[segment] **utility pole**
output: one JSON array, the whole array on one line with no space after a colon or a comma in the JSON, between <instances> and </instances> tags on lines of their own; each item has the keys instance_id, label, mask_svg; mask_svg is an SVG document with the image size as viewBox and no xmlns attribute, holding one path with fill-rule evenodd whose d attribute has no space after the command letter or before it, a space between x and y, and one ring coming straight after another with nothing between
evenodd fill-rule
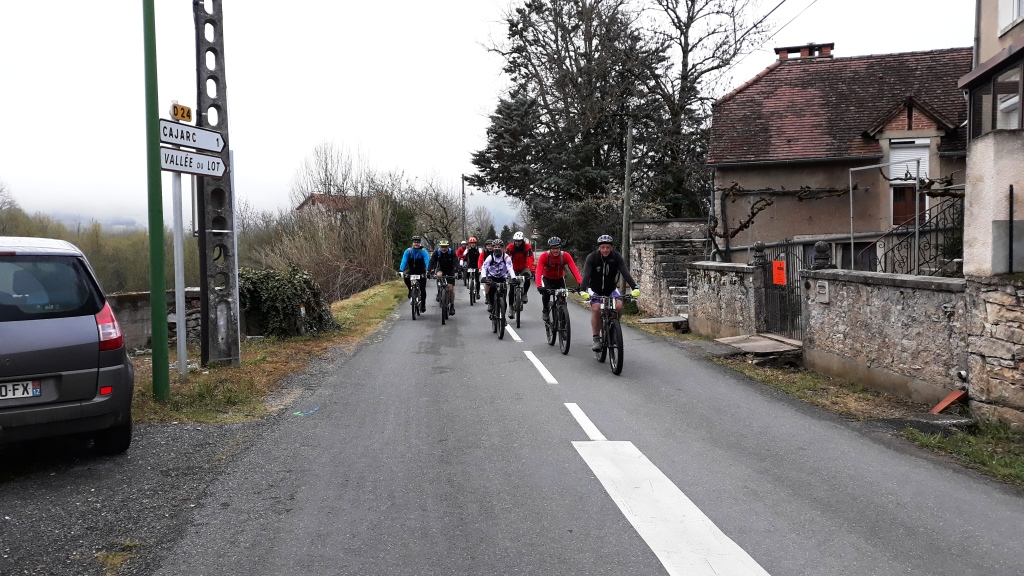
<instances>
[{"instance_id":1,"label":"utility pole","mask_svg":"<svg viewBox=\"0 0 1024 576\"><path fill-rule=\"evenodd\" d=\"M227 168L220 176L197 176L197 192L201 287L201 362L204 367L211 362L236 366L240 365L240 315L238 291L238 274L233 167L230 146L224 50L222 0L211 0L208 4L196 1L193 5L196 40L198 113L195 126L214 128L222 135L224 145L218 156Z\"/></svg>"},{"instance_id":2,"label":"utility pole","mask_svg":"<svg viewBox=\"0 0 1024 576\"><path fill-rule=\"evenodd\" d=\"M462 228L463 240L468 239L467 230L466 205L465 177L466 178L464 174L461 175L462 199Z\"/></svg>"},{"instance_id":3,"label":"utility pole","mask_svg":"<svg viewBox=\"0 0 1024 576\"><path fill-rule=\"evenodd\" d=\"M629 233L630 211L630 182L632 158L632 119L629 119L627 124L626 147L625 178L624 184L623 203L622 242L622 256L627 267L629 267L629 256L630 250Z\"/></svg>"}]
</instances>

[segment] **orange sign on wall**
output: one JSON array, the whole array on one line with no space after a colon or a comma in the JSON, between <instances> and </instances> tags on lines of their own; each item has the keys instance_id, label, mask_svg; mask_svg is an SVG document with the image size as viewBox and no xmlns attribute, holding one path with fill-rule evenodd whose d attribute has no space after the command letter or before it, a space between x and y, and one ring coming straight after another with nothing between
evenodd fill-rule
<instances>
[{"instance_id":1,"label":"orange sign on wall","mask_svg":"<svg viewBox=\"0 0 1024 576\"><path fill-rule=\"evenodd\" d=\"M786 266L786 262L782 260L774 260L772 263L772 280L774 285L784 285L787 283Z\"/></svg>"}]
</instances>

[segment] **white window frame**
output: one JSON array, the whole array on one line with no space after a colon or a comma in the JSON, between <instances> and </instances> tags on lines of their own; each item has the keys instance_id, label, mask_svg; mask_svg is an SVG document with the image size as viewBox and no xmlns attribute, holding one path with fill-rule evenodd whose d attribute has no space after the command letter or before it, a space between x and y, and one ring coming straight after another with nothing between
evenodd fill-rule
<instances>
[{"instance_id":1,"label":"white window frame","mask_svg":"<svg viewBox=\"0 0 1024 576\"><path fill-rule=\"evenodd\" d=\"M1024 0L998 0L998 24L1000 36L1004 34L1024 20Z\"/></svg>"}]
</instances>

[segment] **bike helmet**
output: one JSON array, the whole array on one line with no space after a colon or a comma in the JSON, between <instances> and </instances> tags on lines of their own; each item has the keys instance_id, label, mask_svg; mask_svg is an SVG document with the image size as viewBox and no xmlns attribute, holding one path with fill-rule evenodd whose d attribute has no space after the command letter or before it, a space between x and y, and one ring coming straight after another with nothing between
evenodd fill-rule
<instances>
[{"instance_id":1,"label":"bike helmet","mask_svg":"<svg viewBox=\"0 0 1024 576\"><path fill-rule=\"evenodd\" d=\"M490 246L494 244L493 240L489 239L488 238L485 242L486 247L487 246Z\"/></svg>"},{"instance_id":2,"label":"bike helmet","mask_svg":"<svg viewBox=\"0 0 1024 576\"><path fill-rule=\"evenodd\" d=\"M524 235L522 231L518 231L514 233L513 237L513 241L523 241L524 239Z\"/></svg>"},{"instance_id":3,"label":"bike helmet","mask_svg":"<svg viewBox=\"0 0 1024 576\"><path fill-rule=\"evenodd\" d=\"M419 236L413 236L412 238L412 242L415 243L420 243L421 241L421 237Z\"/></svg>"},{"instance_id":4,"label":"bike helmet","mask_svg":"<svg viewBox=\"0 0 1024 576\"><path fill-rule=\"evenodd\" d=\"M439 241L439 246L442 247L447 247L450 245L448 240L444 239L443 239Z\"/></svg>"},{"instance_id":5,"label":"bike helmet","mask_svg":"<svg viewBox=\"0 0 1024 576\"><path fill-rule=\"evenodd\" d=\"M470 237L468 241L470 243L477 243L477 239L474 235L474 237Z\"/></svg>"},{"instance_id":6,"label":"bike helmet","mask_svg":"<svg viewBox=\"0 0 1024 576\"><path fill-rule=\"evenodd\" d=\"M611 236L606 234L604 234L599 237L597 241L598 245L605 244L612 244L613 240Z\"/></svg>"},{"instance_id":7,"label":"bike helmet","mask_svg":"<svg viewBox=\"0 0 1024 576\"><path fill-rule=\"evenodd\" d=\"M464 240L460 242L460 245L466 245L468 241Z\"/></svg>"},{"instance_id":8,"label":"bike helmet","mask_svg":"<svg viewBox=\"0 0 1024 576\"><path fill-rule=\"evenodd\" d=\"M553 247L558 246L559 248L562 244L562 241L559 237L555 236L552 236L548 241L548 245L549 247Z\"/></svg>"}]
</instances>

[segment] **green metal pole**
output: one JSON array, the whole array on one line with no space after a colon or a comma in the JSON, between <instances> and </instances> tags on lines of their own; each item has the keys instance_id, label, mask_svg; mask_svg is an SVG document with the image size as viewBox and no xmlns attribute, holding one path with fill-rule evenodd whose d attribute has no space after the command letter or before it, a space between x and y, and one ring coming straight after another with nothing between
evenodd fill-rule
<instances>
[{"instance_id":1,"label":"green metal pole","mask_svg":"<svg viewBox=\"0 0 1024 576\"><path fill-rule=\"evenodd\" d=\"M154 0L143 0L143 8L146 116L150 267L150 297L152 342L153 394L157 400L163 401L169 398L169 377L167 311L164 260L164 234L160 153L157 68Z\"/></svg>"}]
</instances>

